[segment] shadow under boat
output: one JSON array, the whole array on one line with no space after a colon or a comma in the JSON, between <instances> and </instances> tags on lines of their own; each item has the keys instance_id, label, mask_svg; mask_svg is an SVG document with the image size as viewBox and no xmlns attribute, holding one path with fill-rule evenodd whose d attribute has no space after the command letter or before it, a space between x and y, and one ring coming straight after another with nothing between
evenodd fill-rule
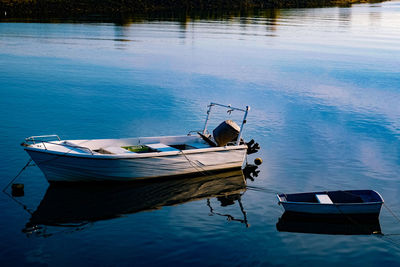
<instances>
[{"instance_id":1,"label":"shadow under boat","mask_svg":"<svg viewBox=\"0 0 400 267\"><path fill-rule=\"evenodd\" d=\"M192 201L217 197L222 206L240 198L246 189L246 180L242 170L235 170L206 176L165 180L138 181L138 182L110 184L95 184L91 183L83 184L51 184L48 188L44 197L24 229L26 233L37 225L52 226L71 226L91 222L119 217L126 214L159 209L165 206L177 205ZM239 220L247 224L247 218ZM240 200L238 205L242 208Z\"/></svg>"},{"instance_id":2,"label":"shadow under boat","mask_svg":"<svg viewBox=\"0 0 400 267\"><path fill-rule=\"evenodd\" d=\"M338 215L307 215L290 212L285 212L279 219L276 225L277 230L280 232L287 232L308 233L319 234L342 235L362 235L381 234L381 230L379 218L375 216L359 215L352 215L350 216L342 214Z\"/></svg>"}]
</instances>

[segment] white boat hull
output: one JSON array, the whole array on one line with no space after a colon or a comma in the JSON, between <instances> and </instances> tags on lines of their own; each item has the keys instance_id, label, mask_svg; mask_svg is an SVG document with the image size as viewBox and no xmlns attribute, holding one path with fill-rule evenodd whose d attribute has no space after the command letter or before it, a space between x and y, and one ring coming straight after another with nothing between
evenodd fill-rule
<instances>
[{"instance_id":1,"label":"white boat hull","mask_svg":"<svg viewBox=\"0 0 400 267\"><path fill-rule=\"evenodd\" d=\"M211 171L217 171L231 169L242 168L246 154L246 148L244 145L241 149L236 149L209 151L205 149L196 153L168 153L171 155L165 155L145 157L122 157L116 158L86 157L74 156L70 154L55 154L36 150L26 149L33 160L42 171L49 182L69 182L92 181L128 181L169 176L177 176L197 173L207 175Z\"/></svg>"}]
</instances>

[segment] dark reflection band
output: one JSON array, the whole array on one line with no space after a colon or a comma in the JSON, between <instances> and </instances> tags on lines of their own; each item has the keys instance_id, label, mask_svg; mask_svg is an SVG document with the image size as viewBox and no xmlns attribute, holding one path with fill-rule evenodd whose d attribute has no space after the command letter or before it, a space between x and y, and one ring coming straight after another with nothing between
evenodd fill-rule
<instances>
[{"instance_id":1,"label":"dark reflection band","mask_svg":"<svg viewBox=\"0 0 400 267\"><path fill-rule=\"evenodd\" d=\"M281 232L290 232L305 233L320 234L343 235L364 235L377 234L381 233L381 229L378 217L367 215L346 215L342 214L336 215L306 215L297 213L285 212L279 219L276 225L277 230Z\"/></svg>"}]
</instances>

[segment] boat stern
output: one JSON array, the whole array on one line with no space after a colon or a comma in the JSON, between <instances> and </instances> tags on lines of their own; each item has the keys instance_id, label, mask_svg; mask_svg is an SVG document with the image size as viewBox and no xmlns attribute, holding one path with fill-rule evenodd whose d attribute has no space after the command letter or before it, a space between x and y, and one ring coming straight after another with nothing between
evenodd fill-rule
<instances>
[{"instance_id":1,"label":"boat stern","mask_svg":"<svg viewBox=\"0 0 400 267\"><path fill-rule=\"evenodd\" d=\"M286 202L287 201L284 195L285 194L277 194L276 196L278 200L278 204L279 206L282 202Z\"/></svg>"}]
</instances>

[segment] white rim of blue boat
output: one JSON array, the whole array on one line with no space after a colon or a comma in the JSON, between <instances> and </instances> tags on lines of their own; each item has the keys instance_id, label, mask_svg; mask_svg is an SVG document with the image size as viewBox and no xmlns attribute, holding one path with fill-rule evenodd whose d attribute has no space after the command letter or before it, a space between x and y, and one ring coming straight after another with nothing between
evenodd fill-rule
<instances>
[{"instance_id":1,"label":"white rim of blue boat","mask_svg":"<svg viewBox=\"0 0 400 267\"><path fill-rule=\"evenodd\" d=\"M281 194L278 194L276 195L278 199L279 204L284 203L302 205L355 205L382 204L384 203L384 199L383 198L377 191L373 190L368 190L374 192L379 196L382 201L376 202L372 202L354 203L334 203L330 204L326 203L306 202L285 201L283 201L279 195ZM337 191L352 191L350 190L334 190ZM293 194L301 194L299 193L290 193ZM312 193L314 192L310 192L308 193Z\"/></svg>"}]
</instances>

